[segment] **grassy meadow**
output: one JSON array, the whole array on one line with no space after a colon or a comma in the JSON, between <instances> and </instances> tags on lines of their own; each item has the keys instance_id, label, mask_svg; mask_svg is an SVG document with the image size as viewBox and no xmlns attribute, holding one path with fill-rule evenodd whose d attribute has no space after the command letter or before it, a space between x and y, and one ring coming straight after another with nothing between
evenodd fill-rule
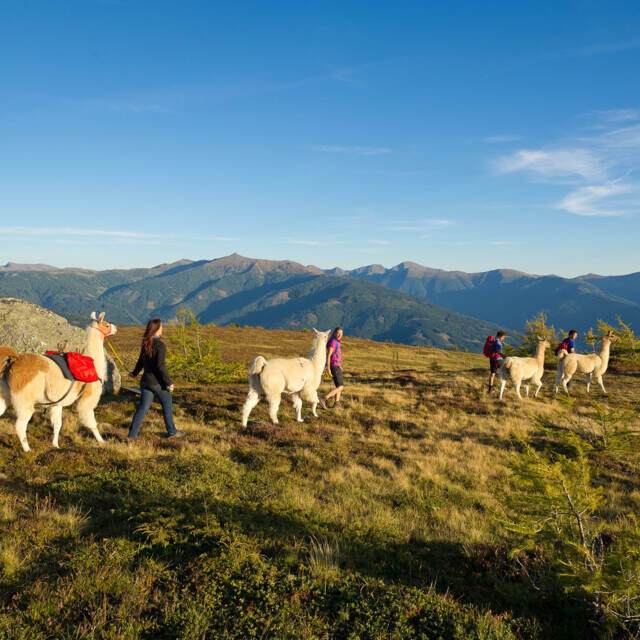
<instances>
[{"instance_id":1,"label":"grassy meadow","mask_svg":"<svg viewBox=\"0 0 640 640\"><path fill-rule=\"evenodd\" d=\"M240 409L247 389L245 380L206 385L176 380L176 423L188 435L183 441L166 441L160 412L155 405L136 444L124 441L136 399L126 393L102 401L96 413L107 444L101 447L78 425L74 414L66 409L59 451L50 447L51 429L43 414L36 415L28 432L33 453L24 455L13 432L11 413L0 419L0 638L378 638L623 638L638 637L640 475L638 397L640 377L618 369L605 376L608 398L596 388L588 398L582 380L575 380L573 401L552 399L553 372L547 372L541 398L518 403L510 387L504 404L486 394L487 360L479 355L377 343L345 337L346 390L343 409L322 411L316 420L304 404L305 424L296 423L290 401L282 401L279 426L270 425L264 402L255 409L248 429L240 428ZM208 328L219 344L223 360L247 363L255 355L307 355L311 333L233 328ZM125 327L113 340L129 368L134 363L142 330Z\"/></svg>"}]
</instances>

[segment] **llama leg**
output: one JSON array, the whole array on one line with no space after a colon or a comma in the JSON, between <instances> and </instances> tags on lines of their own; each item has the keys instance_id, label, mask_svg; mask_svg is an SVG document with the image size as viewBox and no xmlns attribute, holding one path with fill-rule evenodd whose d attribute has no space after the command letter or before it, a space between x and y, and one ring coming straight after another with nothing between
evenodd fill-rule
<instances>
[{"instance_id":1,"label":"llama leg","mask_svg":"<svg viewBox=\"0 0 640 640\"><path fill-rule=\"evenodd\" d=\"M499 396L499 400L503 400L503 396L506 385L506 380L502 379L501 378L500 385Z\"/></svg>"},{"instance_id":2,"label":"llama leg","mask_svg":"<svg viewBox=\"0 0 640 640\"><path fill-rule=\"evenodd\" d=\"M519 400L521 400L523 399L521 393L520 388L521 390L521 382L518 382L514 384L515 388L516 394Z\"/></svg>"},{"instance_id":3,"label":"llama leg","mask_svg":"<svg viewBox=\"0 0 640 640\"><path fill-rule=\"evenodd\" d=\"M34 411L34 407L23 407L16 409L17 417L15 425L16 433L20 441L22 447L25 452L29 452L31 450L27 439L27 427Z\"/></svg>"},{"instance_id":4,"label":"llama leg","mask_svg":"<svg viewBox=\"0 0 640 640\"><path fill-rule=\"evenodd\" d=\"M298 394L292 394L292 400L296 413L296 420L299 422L303 422L302 415L302 400Z\"/></svg>"},{"instance_id":5,"label":"llama leg","mask_svg":"<svg viewBox=\"0 0 640 640\"><path fill-rule=\"evenodd\" d=\"M269 412L270 418L273 424L278 424L278 412L281 399L280 393L279 395L268 397L269 407Z\"/></svg>"},{"instance_id":6,"label":"llama leg","mask_svg":"<svg viewBox=\"0 0 640 640\"><path fill-rule=\"evenodd\" d=\"M554 395L557 396L561 382L561 375L558 373L556 376L554 388Z\"/></svg>"},{"instance_id":7,"label":"llama leg","mask_svg":"<svg viewBox=\"0 0 640 640\"><path fill-rule=\"evenodd\" d=\"M539 394L540 390L542 386L542 382L539 380L537 381L536 382L536 389L534 395L535 398L537 398Z\"/></svg>"},{"instance_id":8,"label":"llama leg","mask_svg":"<svg viewBox=\"0 0 640 640\"><path fill-rule=\"evenodd\" d=\"M247 427L249 417L251 412L255 406L259 403L260 397L258 393L254 389L250 389L244 404L242 412L242 426Z\"/></svg>"},{"instance_id":9,"label":"llama leg","mask_svg":"<svg viewBox=\"0 0 640 640\"><path fill-rule=\"evenodd\" d=\"M300 394L303 400L309 402L312 406L312 415L315 417L319 417L317 413L317 406L319 403L319 399L318 395L317 390L313 389L303 388Z\"/></svg>"},{"instance_id":10,"label":"llama leg","mask_svg":"<svg viewBox=\"0 0 640 640\"><path fill-rule=\"evenodd\" d=\"M50 408L49 415L53 431L53 435L52 444L54 448L59 448L59 435L62 425L62 406L55 406Z\"/></svg>"},{"instance_id":11,"label":"llama leg","mask_svg":"<svg viewBox=\"0 0 640 640\"><path fill-rule=\"evenodd\" d=\"M590 373L588 377L587 384L587 394L589 394L593 375L593 373Z\"/></svg>"},{"instance_id":12,"label":"llama leg","mask_svg":"<svg viewBox=\"0 0 640 640\"><path fill-rule=\"evenodd\" d=\"M604 394L607 395L607 392L604 386L602 376L598 376L597 379L597 381L601 388Z\"/></svg>"},{"instance_id":13,"label":"llama leg","mask_svg":"<svg viewBox=\"0 0 640 640\"><path fill-rule=\"evenodd\" d=\"M7 403L3 396L0 393L0 417L4 414L7 408Z\"/></svg>"},{"instance_id":14,"label":"llama leg","mask_svg":"<svg viewBox=\"0 0 640 640\"><path fill-rule=\"evenodd\" d=\"M528 383L526 386L525 384L525 389L526 397L529 398L530 385Z\"/></svg>"},{"instance_id":15,"label":"llama leg","mask_svg":"<svg viewBox=\"0 0 640 640\"><path fill-rule=\"evenodd\" d=\"M92 433L97 441L102 444L104 441L98 429L93 408L83 407L78 406L78 416L82 425L89 429Z\"/></svg>"}]
</instances>

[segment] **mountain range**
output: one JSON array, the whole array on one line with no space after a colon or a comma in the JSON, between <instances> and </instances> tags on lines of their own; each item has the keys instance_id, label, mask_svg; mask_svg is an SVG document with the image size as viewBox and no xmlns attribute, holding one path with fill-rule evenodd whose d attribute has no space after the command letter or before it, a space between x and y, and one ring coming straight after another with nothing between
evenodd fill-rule
<instances>
[{"instance_id":1,"label":"mountain range","mask_svg":"<svg viewBox=\"0 0 640 640\"><path fill-rule=\"evenodd\" d=\"M407 261L389 269L375 264L347 271L338 268L326 270L293 262L252 259L235 254L218 259L195 261L183 260L150 268L95 271L38 264L28 265L12 263L0 267L0 296L21 298L49 308L74 322L82 322L93 308L105 309L115 323L141 324L154 315L170 320L183 305L191 308L202 322L296 328L343 325L349 334L381 340L455 348L479 349L485 336L500 326L520 331L527 320L543 310L556 327L588 329L599 319L614 321L617 314L637 328L640 324L640 272L624 276L602 276L591 274L570 279L552 275L540 276L512 270L499 270L477 273L433 269Z\"/></svg>"}]
</instances>

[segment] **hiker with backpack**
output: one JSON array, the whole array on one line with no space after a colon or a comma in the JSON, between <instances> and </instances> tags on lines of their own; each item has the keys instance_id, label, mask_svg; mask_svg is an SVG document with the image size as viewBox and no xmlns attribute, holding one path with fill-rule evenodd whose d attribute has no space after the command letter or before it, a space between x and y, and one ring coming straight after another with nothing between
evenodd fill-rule
<instances>
[{"instance_id":1,"label":"hiker with backpack","mask_svg":"<svg viewBox=\"0 0 640 640\"><path fill-rule=\"evenodd\" d=\"M561 343L560 342L556 348L555 353L557 357L563 350L569 353L575 353L575 341L578 336L578 331L572 328L568 333L568 334Z\"/></svg>"},{"instance_id":2,"label":"hiker with backpack","mask_svg":"<svg viewBox=\"0 0 640 640\"><path fill-rule=\"evenodd\" d=\"M496 375L504 361L504 342L507 336L506 332L500 329L496 334L496 336L488 336L483 349L483 353L490 361L490 376L488 389L488 393L491 393L494 385Z\"/></svg>"}]
</instances>

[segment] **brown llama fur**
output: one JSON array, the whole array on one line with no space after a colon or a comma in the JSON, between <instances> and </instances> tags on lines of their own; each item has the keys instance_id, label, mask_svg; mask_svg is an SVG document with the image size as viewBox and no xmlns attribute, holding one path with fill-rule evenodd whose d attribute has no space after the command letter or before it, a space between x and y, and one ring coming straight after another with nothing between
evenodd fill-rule
<instances>
[{"instance_id":1,"label":"brown llama fur","mask_svg":"<svg viewBox=\"0 0 640 640\"><path fill-rule=\"evenodd\" d=\"M117 329L114 325L104 321L104 312L97 318L94 311L91 317L92 321L87 328L87 342L83 353L93 358L100 381L86 384L67 380L57 365L47 357L31 353L12 355L6 359L3 374L0 380L0 417L9 405L13 407L16 417L15 429L21 444L25 452L30 451L27 436L27 426L37 406L48 407L50 421L53 428L53 446L57 448L59 436L62 425L62 409L75 403L80 423L91 430L97 441L103 443L95 418L94 411L99 402L107 369L104 347L104 339L116 333Z\"/></svg>"},{"instance_id":2,"label":"brown llama fur","mask_svg":"<svg viewBox=\"0 0 640 640\"><path fill-rule=\"evenodd\" d=\"M17 352L13 348L4 345L0 345L0 375L3 373L7 365L13 360L17 358Z\"/></svg>"}]
</instances>

